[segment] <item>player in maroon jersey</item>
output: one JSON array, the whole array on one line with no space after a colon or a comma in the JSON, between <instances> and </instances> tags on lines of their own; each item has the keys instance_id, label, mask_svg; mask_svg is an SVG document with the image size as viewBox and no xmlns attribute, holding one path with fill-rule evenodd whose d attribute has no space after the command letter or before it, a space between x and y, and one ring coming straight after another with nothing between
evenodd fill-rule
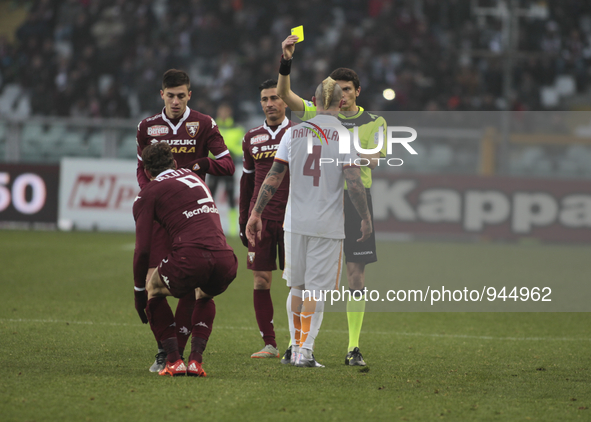
<instances>
[{"instance_id":1,"label":"player in maroon jersey","mask_svg":"<svg viewBox=\"0 0 591 422\"><path fill-rule=\"evenodd\" d=\"M163 74L161 96L165 104L162 112L141 121L138 126L137 135L138 160L137 177L141 189L150 183L144 172L144 164L141 157L143 149L149 145L162 141L167 142L179 167L192 169L204 180L206 172L213 175L232 175L235 169L233 161L215 122L211 117L190 109L187 104L191 97L189 76L183 71L171 69ZM193 295L179 299L175 317L180 350L182 354L190 334L191 313L195 302ZM146 281L150 279L151 275L159 263L171 250L171 242L166 233L158 224L154 222L150 266ZM159 343L155 362L149 370L156 373L164 367L165 351ZM210 152L214 155L215 160L208 158Z\"/></svg>"},{"instance_id":2,"label":"player in maroon jersey","mask_svg":"<svg viewBox=\"0 0 591 422\"><path fill-rule=\"evenodd\" d=\"M283 271L284 259L283 221L289 192L289 178L284 179L276 194L269 203L262 216L264 234L261 241L254 246L249 243L245 236L245 227L264 179L271 167L280 141L286 129L292 125L285 113L286 105L278 96L276 92L277 81L268 79L259 86L262 108L266 118L262 125L248 131L242 142L244 166L240 184L239 219L241 240L248 249L247 268L254 271L254 289L253 296L256 319L265 345L261 350L251 355L252 358L281 357L276 344L273 322L274 309L270 293L272 278L272 271L277 269L276 258L279 253L280 267Z\"/></svg>"},{"instance_id":3,"label":"player in maroon jersey","mask_svg":"<svg viewBox=\"0 0 591 422\"><path fill-rule=\"evenodd\" d=\"M142 188L134 203L133 213L136 224L136 244L133 263L134 275L135 307L143 323L149 323L157 341L161 343L167 355L166 364L160 375L178 375L207 376L202 367L202 355L212 330L212 326L215 316L215 305L213 297L223 293L236 276L237 259L227 242L222 229L218 210L210 192L204 181L188 169L178 169L169 145L165 142L159 142L144 149L142 153L145 174L151 182ZM184 363L179 352L178 342L174 327L175 320L165 296L184 297L192 294L196 299L192 313L191 329L192 339L188 367ZM157 221L170 237L172 244L171 252L162 260L148 282L145 282L149 267L153 239L152 228L153 221Z\"/></svg>"}]
</instances>

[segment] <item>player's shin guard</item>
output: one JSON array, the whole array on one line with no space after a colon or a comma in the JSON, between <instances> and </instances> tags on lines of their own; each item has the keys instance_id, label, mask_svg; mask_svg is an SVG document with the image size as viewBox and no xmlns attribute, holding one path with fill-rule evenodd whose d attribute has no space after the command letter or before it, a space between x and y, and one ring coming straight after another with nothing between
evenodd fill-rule
<instances>
[{"instance_id":1,"label":"player's shin guard","mask_svg":"<svg viewBox=\"0 0 591 422\"><path fill-rule=\"evenodd\" d=\"M203 298L196 301L192 317L192 329L191 352L189 357L189 361L195 360L200 364L202 361L202 355L206 347L212 328L215 317L216 311L215 303L213 299L207 299Z\"/></svg>"},{"instance_id":2,"label":"player's shin guard","mask_svg":"<svg viewBox=\"0 0 591 422\"><path fill-rule=\"evenodd\" d=\"M163 347L167 354L167 358L169 362L174 362L180 358L176 341L174 326L175 325L174 318L172 311L165 297L154 297L148 301L146 309L147 316L152 330L157 341L161 342Z\"/></svg>"},{"instance_id":3,"label":"player's shin guard","mask_svg":"<svg viewBox=\"0 0 591 422\"><path fill-rule=\"evenodd\" d=\"M269 289L263 290L255 290L253 292L253 298L255 313L260 332L261 332L265 345L269 344L276 348L277 346L275 336L273 321L273 317L274 311L270 291Z\"/></svg>"},{"instance_id":4,"label":"player's shin guard","mask_svg":"<svg viewBox=\"0 0 591 422\"><path fill-rule=\"evenodd\" d=\"M191 335L192 319L195 303L195 292L193 291L179 299L175 313L176 333L178 341L179 352L182 355L189 337Z\"/></svg>"},{"instance_id":5,"label":"player's shin guard","mask_svg":"<svg viewBox=\"0 0 591 422\"><path fill-rule=\"evenodd\" d=\"M300 289L292 288L289 295L290 303L288 304L289 314L289 318L293 326L293 332L290 332L291 336L292 345L299 346L301 335L301 318L302 296L302 290Z\"/></svg>"},{"instance_id":6,"label":"player's shin guard","mask_svg":"<svg viewBox=\"0 0 591 422\"><path fill-rule=\"evenodd\" d=\"M324 304L324 300L316 300L313 298L306 298L304 301L301 314L301 326L302 331L300 341L300 348L303 349L313 350L314 343L315 339L318 334L323 318Z\"/></svg>"},{"instance_id":7,"label":"player's shin guard","mask_svg":"<svg viewBox=\"0 0 591 422\"><path fill-rule=\"evenodd\" d=\"M363 291L351 289L351 298L347 303L347 314L349 337L349 342L348 351L353 351L354 348L359 347L359 339L363 321L366 302L366 298L363 295Z\"/></svg>"}]
</instances>

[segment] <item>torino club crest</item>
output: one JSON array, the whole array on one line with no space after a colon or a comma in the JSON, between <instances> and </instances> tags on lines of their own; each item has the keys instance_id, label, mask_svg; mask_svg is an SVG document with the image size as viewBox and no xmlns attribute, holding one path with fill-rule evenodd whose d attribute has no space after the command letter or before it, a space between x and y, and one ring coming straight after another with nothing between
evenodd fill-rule
<instances>
[{"instance_id":1,"label":"torino club crest","mask_svg":"<svg viewBox=\"0 0 591 422\"><path fill-rule=\"evenodd\" d=\"M187 122L186 124L186 128L187 132L190 136L194 138L197 134L199 129L199 122Z\"/></svg>"}]
</instances>

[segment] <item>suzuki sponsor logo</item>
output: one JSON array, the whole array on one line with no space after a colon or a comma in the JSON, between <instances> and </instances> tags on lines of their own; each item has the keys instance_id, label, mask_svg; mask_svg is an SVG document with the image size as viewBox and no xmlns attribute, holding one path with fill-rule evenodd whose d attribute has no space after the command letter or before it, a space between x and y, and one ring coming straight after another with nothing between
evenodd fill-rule
<instances>
[{"instance_id":1,"label":"suzuki sponsor logo","mask_svg":"<svg viewBox=\"0 0 591 422\"><path fill-rule=\"evenodd\" d=\"M167 143L171 146L187 146L196 145L196 140L194 139L168 139L162 140L152 139L150 144L155 144L161 142L165 142Z\"/></svg>"},{"instance_id":2,"label":"suzuki sponsor logo","mask_svg":"<svg viewBox=\"0 0 591 422\"><path fill-rule=\"evenodd\" d=\"M259 134L261 135L257 135L251 138L250 144L253 145L255 145L266 142L269 140L270 136L267 134Z\"/></svg>"},{"instance_id":3,"label":"suzuki sponsor logo","mask_svg":"<svg viewBox=\"0 0 591 422\"><path fill-rule=\"evenodd\" d=\"M202 207L191 211L184 211L183 214L187 217L185 218L190 218L196 215L202 214L205 213L205 214L212 213L219 214L219 210L214 206L203 205Z\"/></svg>"},{"instance_id":4,"label":"suzuki sponsor logo","mask_svg":"<svg viewBox=\"0 0 591 422\"><path fill-rule=\"evenodd\" d=\"M76 176L68 202L69 209L88 209L118 211L129 212L136 198L139 191L136 180L133 176L116 174L101 174L93 173L89 174L81 173Z\"/></svg>"},{"instance_id":5,"label":"suzuki sponsor logo","mask_svg":"<svg viewBox=\"0 0 591 422\"><path fill-rule=\"evenodd\" d=\"M156 137L166 135L169 133L169 128L168 126L160 125L154 125L156 126L152 126L148 127L147 132L148 136L154 136Z\"/></svg>"}]
</instances>

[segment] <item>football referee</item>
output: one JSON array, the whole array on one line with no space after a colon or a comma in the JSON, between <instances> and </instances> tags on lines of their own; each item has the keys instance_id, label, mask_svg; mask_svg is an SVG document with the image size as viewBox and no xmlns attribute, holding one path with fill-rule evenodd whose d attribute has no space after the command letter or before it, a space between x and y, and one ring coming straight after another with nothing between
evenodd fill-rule
<instances>
[{"instance_id":1,"label":"football referee","mask_svg":"<svg viewBox=\"0 0 591 422\"><path fill-rule=\"evenodd\" d=\"M357 126L361 148L366 149L376 148L380 130L386 139L386 123L383 117L367 112L355 102L361 91L359 77L353 70L345 68L337 68L330 75L342 89L344 103L338 118L342 125L351 131ZM361 298L365 285L365 265L377 261L375 232L372 232L371 238L364 242L357 242L361 220L349 198L345 194L345 237L344 246L348 283L353 297ZM294 113L306 121L315 116L316 108L312 102L304 100L291 90L289 73L298 36L290 35L282 43L283 54L281 58L277 89L278 94ZM365 311L365 300L350 300L347 304L347 313L349 337L348 351L345 361L345 365L358 366L365 366L365 362L359 350L359 339ZM386 158L386 142L381 151L374 154L357 154L362 158L369 159L369 166L361 166L361 180L366 190L368 206L370 211L373 225L373 211L370 190L372 182L371 171L379 164L379 158Z\"/></svg>"}]
</instances>

